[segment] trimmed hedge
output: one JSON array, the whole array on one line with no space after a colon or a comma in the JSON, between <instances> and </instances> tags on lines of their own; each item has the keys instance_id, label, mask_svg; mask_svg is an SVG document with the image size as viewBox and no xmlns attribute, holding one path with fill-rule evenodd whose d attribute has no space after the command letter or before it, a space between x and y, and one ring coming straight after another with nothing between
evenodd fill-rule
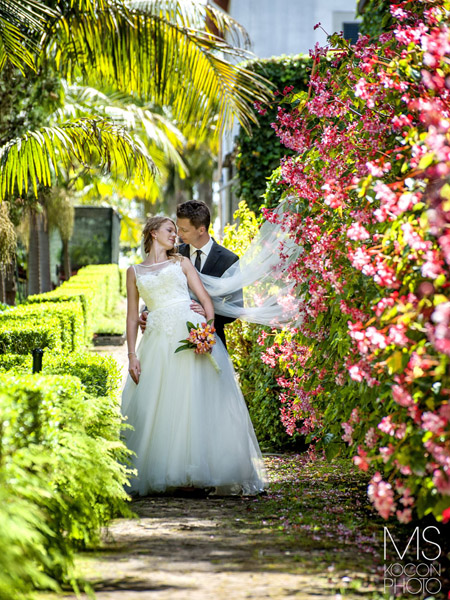
<instances>
[{"instance_id":1,"label":"trimmed hedge","mask_svg":"<svg viewBox=\"0 0 450 600\"><path fill-rule=\"evenodd\" d=\"M110 314L114 309L120 297L121 282L118 265L91 265L80 269L78 273L53 291L28 297L27 304L55 302L77 302L81 305L83 310L86 342L90 343L93 332L93 324L96 318Z\"/></svg>"},{"instance_id":2,"label":"trimmed hedge","mask_svg":"<svg viewBox=\"0 0 450 600\"><path fill-rule=\"evenodd\" d=\"M30 376L3 374L0 379L0 523L0 599L23 600L34 587L58 587L58 582L68 582L74 584L71 571L73 549L83 547L91 547L98 543L100 529L112 516L129 515L123 486L129 473L124 464L129 453L120 440L121 418L115 402L105 403L105 397L98 398L88 395L78 379L70 376Z\"/></svg>"},{"instance_id":3,"label":"trimmed hedge","mask_svg":"<svg viewBox=\"0 0 450 600\"><path fill-rule=\"evenodd\" d=\"M61 351L61 337L60 322L55 318L50 318L45 320L40 324L31 322L9 321L5 323L0 323L0 354L10 353L21 354L29 354L34 348L51 349Z\"/></svg>"},{"instance_id":4,"label":"trimmed hedge","mask_svg":"<svg viewBox=\"0 0 450 600\"><path fill-rule=\"evenodd\" d=\"M2 331L8 331L11 326L48 325L55 329L59 338L59 342L56 346L66 351L73 351L81 349L84 345L84 322L82 310L80 304L73 302L64 303L53 302L43 304L21 305L4 312L0 313L0 336ZM25 341L20 340L20 335L18 344L24 349L21 353L31 352L35 346L26 347ZM7 352L19 352L11 346L9 349L0 351Z\"/></svg>"},{"instance_id":5,"label":"trimmed hedge","mask_svg":"<svg viewBox=\"0 0 450 600\"><path fill-rule=\"evenodd\" d=\"M112 358L80 351L92 338L92 324L107 316L112 316L120 297L121 279L117 265L98 265L85 268L55 291L28 298L27 304L0 311L0 524L0 600L25 600L35 588L59 589L59 583L69 583L78 590L72 572L72 556L75 548L92 547L99 541L100 528L113 516L130 515L124 486L130 473L127 465L129 452L119 438L123 427L118 404L120 369ZM32 375L32 350L37 347L44 349L42 375Z\"/></svg>"},{"instance_id":6,"label":"trimmed hedge","mask_svg":"<svg viewBox=\"0 0 450 600\"><path fill-rule=\"evenodd\" d=\"M87 393L99 397L109 396L113 398L117 397L121 379L120 370L116 362L112 357L95 354L88 352L64 354L44 352L42 366L42 375L66 375L78 377ZM16 374L30 374L32 370L32 356L19 354L0 355L0 372L12 372Z\"/></svg>"}]
</instances>

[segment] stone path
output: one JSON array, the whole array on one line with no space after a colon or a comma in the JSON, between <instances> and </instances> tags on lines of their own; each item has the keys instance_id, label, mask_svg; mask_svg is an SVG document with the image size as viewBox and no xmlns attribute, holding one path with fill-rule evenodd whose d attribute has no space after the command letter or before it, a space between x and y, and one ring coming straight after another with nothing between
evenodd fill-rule
<instances>
[{"instance_id":1,"label":"stone path","mask_svg":"<svg viewBox=\"0 0 450 600\"><path fill-rule=\"evenodd\" d=\"M199 498L149 497L132 501L131 507L138 518L115 520L104 533L102 548L97 552L84 552L76 560L76 573L90 583L98 600L204 600L279 599L290 598L314 600L349 598L380 598L375 581L370 543L365 549L364 535L369 535L362 524L358 535L344 526L344 514L366 510L363 488L347 490L348 482L340 481L339 467L322 479L326 488L319 489L314 472L303 468L294 460L281 457L266 457L273 481L268 495L257 498ZM126 376L126 347L97 347L94 351L113 355L123 367ZM40 600L75 599L75 594L67 592L62 594L39 594ZM321 521L326 512L332 524L327 528ZM301 483L296 479L301 471L304 479Z\"/></svg>"},{"instance_id":2,"label":"stone path","mask_svg":"<svg viewBox=\"0 0 450 600\"><path fill-rule=\"evenodd\" d=\"M93 585L97 600L209 600L274 599L295 598L305 600L339 599L343 594L345 598L378 597L365 572L355 569L357 550L353 554L353 564L336 565L336 556L319 543L310 548L302 542L302 536L282 536L253 512L254 499L197 499L150 497L132 502L132 507L139 519L120 519L113 523L104 534L104 547L102 552L81 554L77 560L77 572ZM75 595L69 594L63 598L75 600ZM359 582L356 590L351 587L351 582ZM44 596L49 600L56 596Z\"/></svg>"}]
</instances>

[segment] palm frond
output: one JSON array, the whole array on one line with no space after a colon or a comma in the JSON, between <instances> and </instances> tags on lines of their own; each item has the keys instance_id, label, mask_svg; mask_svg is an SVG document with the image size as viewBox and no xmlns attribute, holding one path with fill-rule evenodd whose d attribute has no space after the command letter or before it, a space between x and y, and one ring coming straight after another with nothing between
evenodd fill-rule
<instances>
[{"instance_id":1,"label":"palm frond","mask_svg":"<svg viewBox=\"0 0 450 600\"><path fill-rule=\"evenodd\" d=\"M109 0L102 9L97 9L95 21L89 13L66 14L65 26L58 29L58 50L54 52L58 66L66 77L73 78L82 73L88 84L110 85L128 93L163 106L170 106L172 116L185 134L201 140L207 138L213 125L216 136L236 118L247 131L257 121L253 108L254 101L265 102L271 96L266 80L235 62L249 58L249 53L243 48L228 42L212 33L205 20L212 20L219 30L235 41L243 37L242 29L227 14L208 6L201 6L193 0L149 0L139 2L135 0L122 3Z\"/></svg>"},{"instance_id":2,"label":"palm frond","mask_svg":"<svg viewBox=\"0 0 450 600\"><path fill-rule=\"evenodd\" d=\"M129 177L137 172L143 180L152 178L154 167L144 145L135 140L124 130L101 120L80 119L78 121L28 132L22 137L11 140L0 149L0 200L16 192L20 195L27 192L30 182L36 197L38 193L38 183L49 187L52 182L52 175L58 176L58 165L62 163L66 169L79 162L86 167L99 168L109 172L114 170L119 173L124 173Z\"/></svg>"},{"instance_id":3,"label":"palm frond","mask_svg":"<svg viewBox=\"0 0 450 600\"><path fill-rule=\"evenodd\" d=\"M49 22L57 18L59 14L37 0L0 0L0 71L8 60L24 74L27 66L35 71L35 55L41 51L41 37Z\"/></svg>"},{"instance_id":4,"label":"palm frond","mask_svg":"<svg viewBox=\"0 0 450 600\"><path fill-rule=\"evenodd\" d=\"M228 14L222 10L210 4L192 0L125 0L126 6L147 14L164 18L169 21L190 29L208 32L227 40L229 45L239 48L250 48L251 41L245 28Z\"/></svg>"},{"instance_id":5,"label":"palm frond","mask_svg":"<svg viewBox=\"0 0 450 600\"><path fill-rule=\"evenodd\" d=\"M89 87L74 85L65 85L65 99L64 106L58 110L58 117L65 120L83 117L107 119L117 125L124 127L132 133L134 139L138 138L145 144L152 159L158 169L162 169L169 163L176 166L182 176L186 170L186 166L181 156L185 138L169 119L155 111L154 107L148 104L139 105L135 104L133 97L126 94L119 94L110 90L100 91Z\"/></svg>"}]
</instances>

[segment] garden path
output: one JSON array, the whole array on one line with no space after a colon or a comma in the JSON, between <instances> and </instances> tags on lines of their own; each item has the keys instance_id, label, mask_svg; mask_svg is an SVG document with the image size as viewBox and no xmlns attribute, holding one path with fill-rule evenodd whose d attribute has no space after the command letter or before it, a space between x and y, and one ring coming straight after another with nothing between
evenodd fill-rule
<instances>
[{"instance_id":1,"label":"garden path","mask_svg":"<svg viewBox=\"0 0 450 600\"><path fill-rule=\"evenodd\" d=\"M76 572L91 584L98 600L222 600L299 598L321 600L327 598L378 598L382 551L379 539L383 527L375 519L366 499L366 479L347 462L308 461L305 456L282 455L265 456L271 482L268 494L257 498L199 498L149 497L133 501L131 507L138 519L117 519L104 533L102 547L99 551L79 554L76 561ZM126 375L126 347L102 347L95 351L113 355L123 367ZM76 598L68 592L62 596L41 595L42 600Z\"/></svg>"}]
</instances>

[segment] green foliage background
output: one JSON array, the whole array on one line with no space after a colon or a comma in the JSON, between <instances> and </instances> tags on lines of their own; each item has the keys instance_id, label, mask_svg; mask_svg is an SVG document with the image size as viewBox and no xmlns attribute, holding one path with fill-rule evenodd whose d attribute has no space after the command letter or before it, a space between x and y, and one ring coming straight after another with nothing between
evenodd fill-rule
<instances>
[{"instance_id":1,"label":"green foliage background","mask_svg":"<svg viewBox=\"0 0 450 600\"><path fill-rule=\"evenodd\" d=\"M303 448L303 439L298 433L291 437L287 434L280 420L280 406L278 398L280 391L276 378L282 374L281 367L273 368L263 363L261 359L261 353L266 349L259 345L258 339L262 332L266 331L269 335L264 346L270 345L273 339L270 328L237 320L226 326L227 346L235 369L238 374L240 386L245 399L257 438L263 451L277 451ZM234 215L240 226L235 224L226 226L224 233L223 245L241 256L259 230L259 224L254 212L242 201Z\"/></svg>"},{"instance_id":2,"label":"green foliage background","mask_svg":"<svg viewBox=\"0 0 450 600\"><path fill-rule=\"evenodd\" d=\"M362 14L362 21L360 31L363 35L368 35L372 38L376 39L380 34L389 29L393 22L389 10L389 8L392 3L387 0L369 0L364 7L364 11Z\"/></svg>"},{"instance_id":3,"label":"green foliage background","mask_svg":"<svg viewBox=\"0 0 450 600\"><path fill-rule=\"evenodd\" d=\"M236 192L239 198L245 201L251 210L258 211L262 203L262 196L265 191L267 178L271 176L272 171L278 167L283 156L292 155L280 143L270 124L276 121L277 108L276 95L273 103L269 106L265 106L267 113L258 117L260 127L253 129L251 137L241 128L236 140L236 166L239 180ZM294 86L294 93L307 89L310 71L312 64L310 57L305 55L275 57L265 60L251 61L247 63L247 68L265 77L274 84L274 90L282 92L288 86Z\"/></svg>"}]
</instances>

